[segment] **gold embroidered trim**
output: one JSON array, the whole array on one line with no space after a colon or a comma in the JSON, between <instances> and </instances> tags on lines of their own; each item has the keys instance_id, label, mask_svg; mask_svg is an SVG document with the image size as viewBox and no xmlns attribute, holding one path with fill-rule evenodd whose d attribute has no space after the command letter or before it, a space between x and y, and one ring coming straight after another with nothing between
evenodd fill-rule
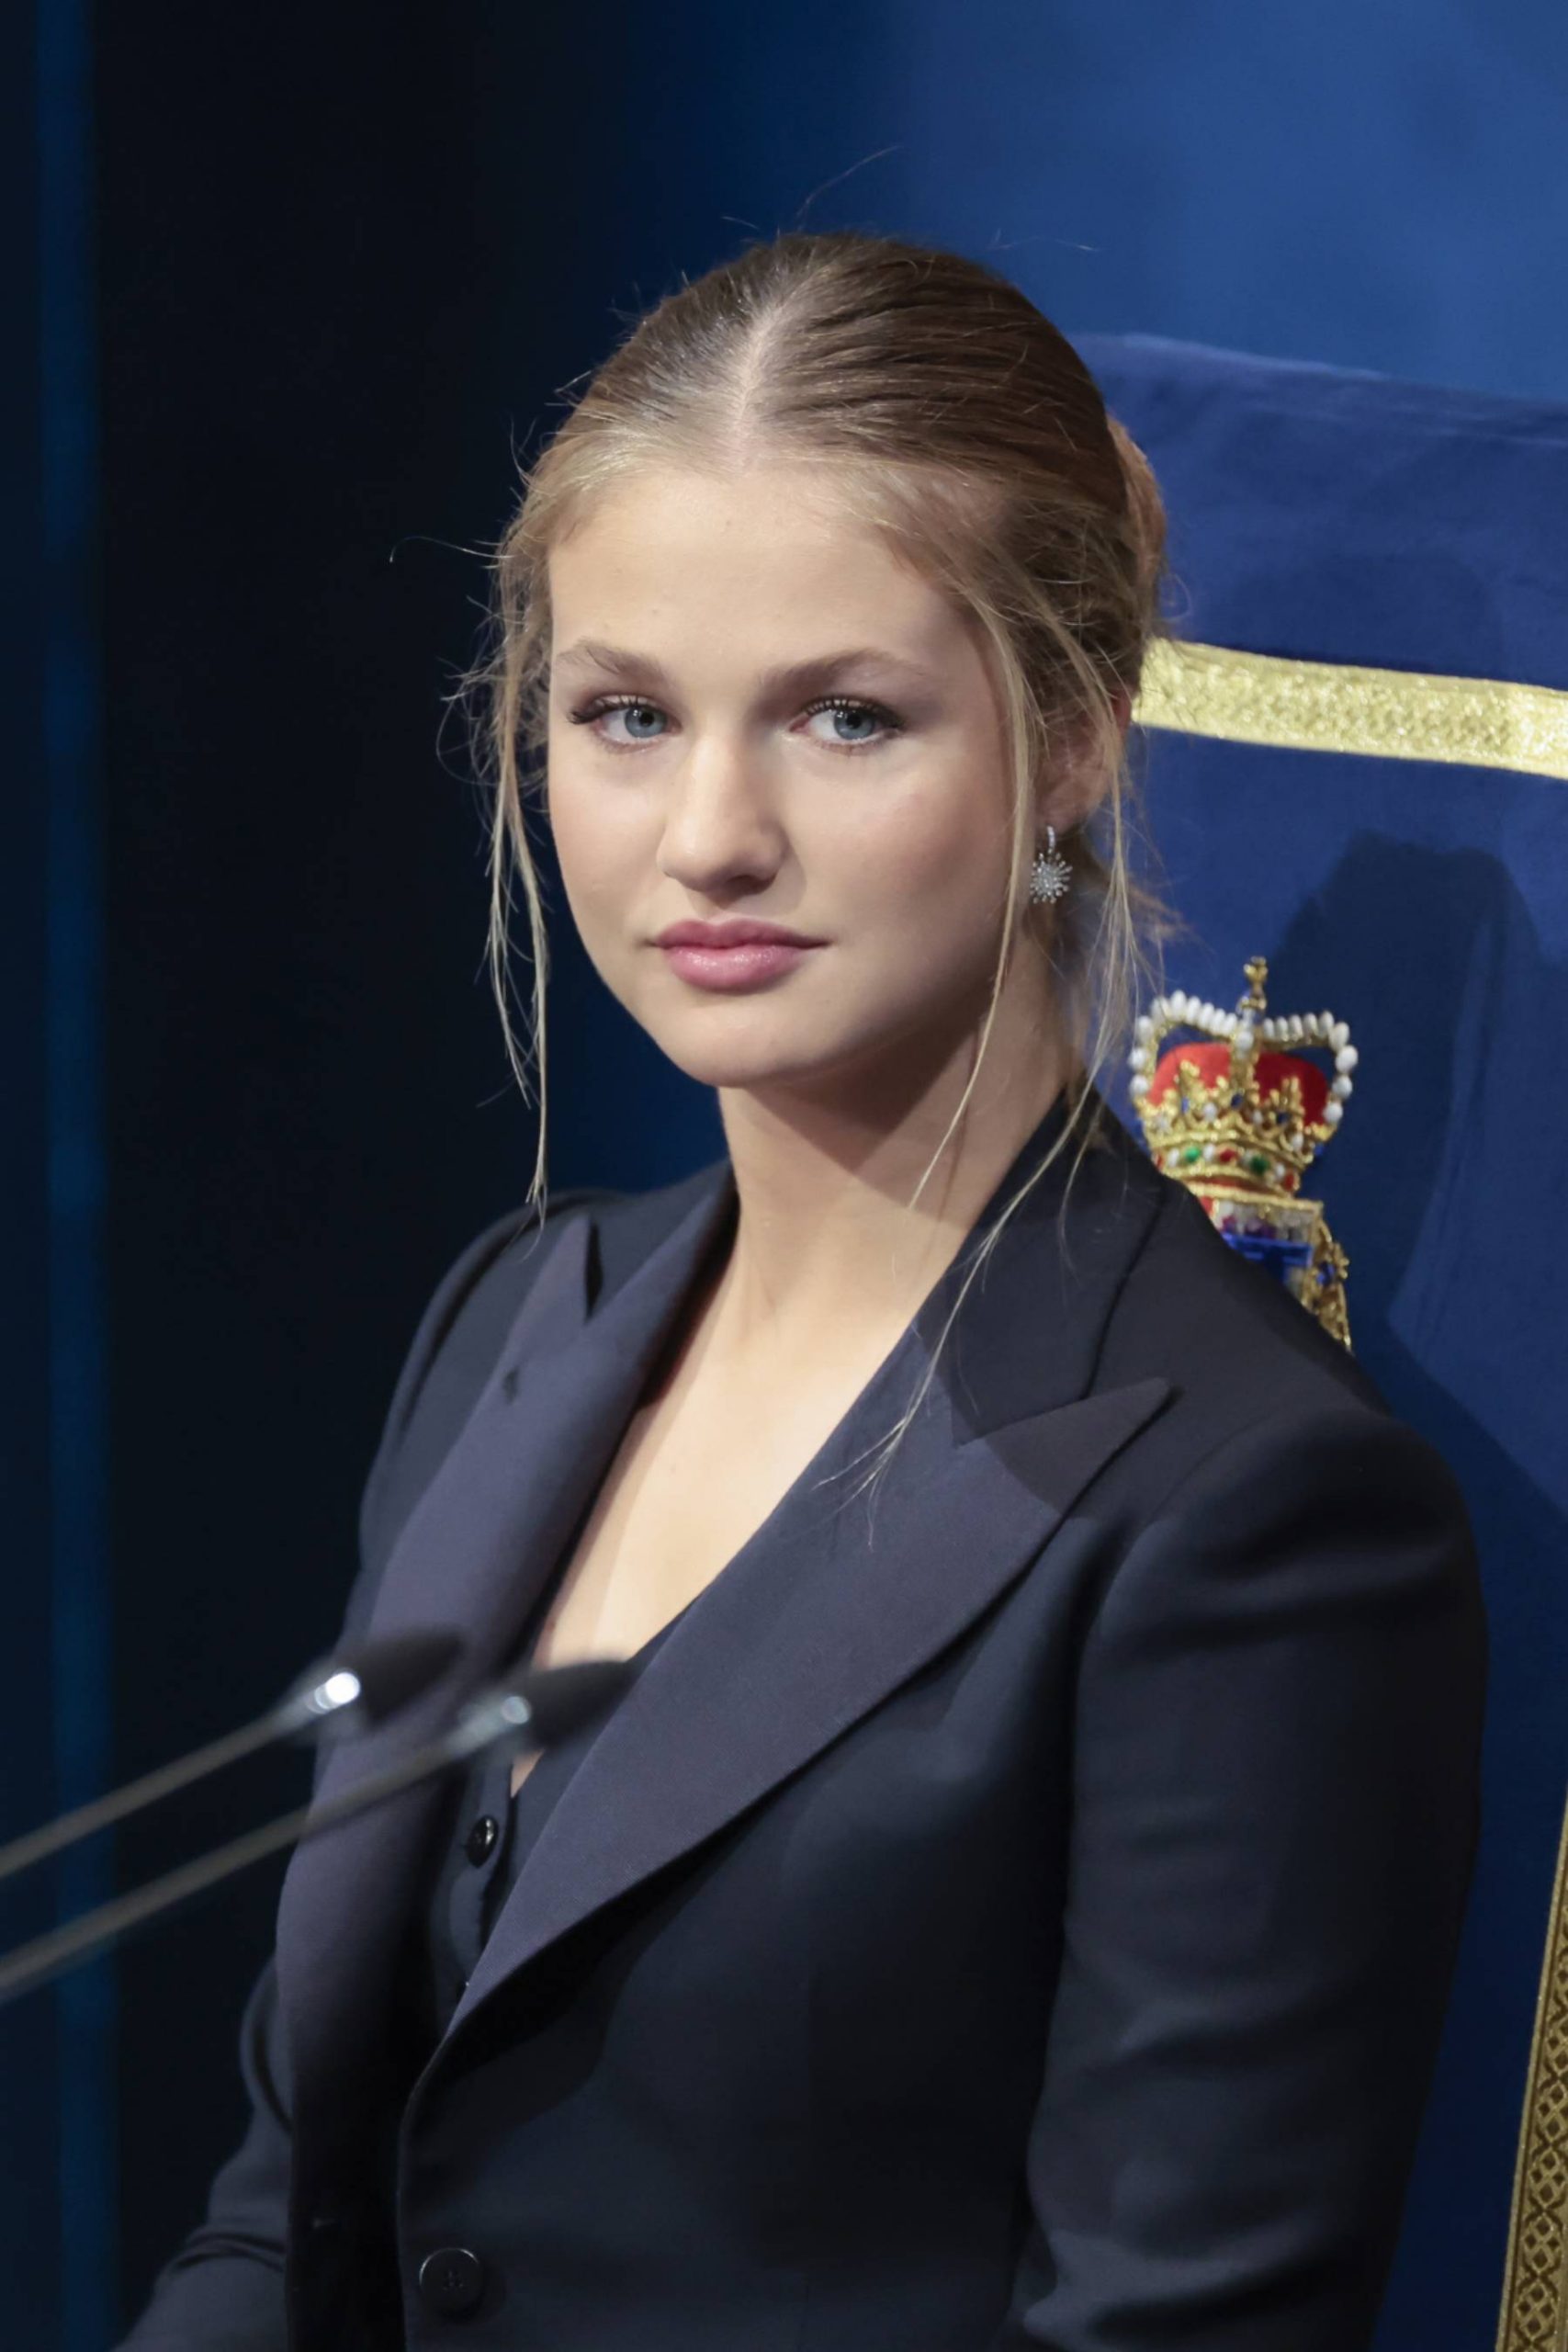
<instances>
[{"instance_id":1,"label":"gold embroidered trim","mask_svg":"<svg viewBox=\"0 0 1568 2352\"><path fill-rule=\"evenodd\" d=\"M1159 640L1151 648L1134 717L1145 727L1280 748L1485 767L1568 781L1568 692L1528 684L1277 658L1209 645Z\"/></svg>"},{"instance_id":2,"label":"gold embroidered trim","mask_svg":"<svg viewBox=\"0 0 1568 2352\"><path fill-rule=\"evenodd\" d=\"M1496 2352L1561 2352L1568 2339L1568 2299L1565 2295L1564 2260L1568 2248L1568 1816L1565 1813L1544 1949L1517 2151Z\"/></svg>"}]
</instances>

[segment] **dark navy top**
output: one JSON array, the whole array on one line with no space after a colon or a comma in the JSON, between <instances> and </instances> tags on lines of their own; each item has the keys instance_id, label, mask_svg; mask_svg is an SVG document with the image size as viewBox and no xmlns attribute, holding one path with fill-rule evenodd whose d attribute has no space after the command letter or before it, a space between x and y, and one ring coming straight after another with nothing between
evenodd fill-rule
<instances>
[{"instance_id":1,"label":"dark navy top","mask_svg":"<svg viewBox=\"0 0 1568 2352\"><path fill-rule=\"evenodd\" d=\"M403 2341L395 2228L397 2144L400 2118L409 2091L445 2032L508 1895L564 1788L626 1695L624 1689L609 1708L539 1755L513 1800L507 1795L513 1758L495 1749L474 1758L466 1771L452 1773L431 1848L427 1851L399 1960L387 2041L386 2108L367 2188L367 2244L375 2245L385 2289L384 2325L387 2352L400 2352ZM574 1544L567 1544L558 1571L536 1600L510 1663L518 1667L529 1658ZM688 1603L626 1662L632 1676L638 1675L694 1604Z\"/></svg>"},{"instance_id":2,"label":"dark navy top","mask_svg":"<svg viewBox=\"0 0 1568 2352\"><path fill-rule=\"evenodd\" d=\"M495 1747L478 1756L447 1800L434 1882L423 1911L422 2011L428 2047L444 2032L518 1876L561 1792L608 1720L612 1707L539 1755L514 1798L508 1795L513 1757ZM626 1662L633 1674L640 1673L687 1611L683 1608ZM547 1597L536 1610L513 1662L518 1666L529 1657L548 1602Z\"/></svg>"}]
</instances>

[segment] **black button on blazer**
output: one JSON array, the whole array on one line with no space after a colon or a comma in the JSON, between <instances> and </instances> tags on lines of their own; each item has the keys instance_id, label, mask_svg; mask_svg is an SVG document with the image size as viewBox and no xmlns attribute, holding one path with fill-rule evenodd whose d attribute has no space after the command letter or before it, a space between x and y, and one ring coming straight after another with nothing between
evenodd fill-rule
<instances>
[{"instance_id":1,"label":"black button on blazer","mask_svg":"<svg viewBox=\"0 0 1568 2352\"><path fill-rule=\"evenodd\" d=\"M383 2352L462 2341L533 2352L1355 2352L1371 2341L1445 2006L1474 1851L1486 1637L1470 1527L1454 1478L1292 1298L1234 1253L1108 1112L1062 1203L1072 1144L1008 1226L950 1334L926 1400L873 1494L859 1459L912 1397L968 1258L951 1268L821 1453L652 1657L551 1808L439 2040L401 2058L388 2023L438 1796L415 1791L296 1854L241 2037L254 2121L130 2339L138 2352ZM353 1631L450 1621L471 1645L449 1682L394 1727L324 1758L321 1785L334 1792L423 1732L510 1650L737 1207L728 1159L649 1195L559 1194L540 1231L513 1217L478 1238L439 1287L414 1338L366 1492ZM996 1188L999 1206L1056 1134L1057 1105ZM446 2316L427 2282L451 2278L464 2254L464 2315ZM377 2219L384 2170L396 2233Z\"/></svg>"}]
</instances>

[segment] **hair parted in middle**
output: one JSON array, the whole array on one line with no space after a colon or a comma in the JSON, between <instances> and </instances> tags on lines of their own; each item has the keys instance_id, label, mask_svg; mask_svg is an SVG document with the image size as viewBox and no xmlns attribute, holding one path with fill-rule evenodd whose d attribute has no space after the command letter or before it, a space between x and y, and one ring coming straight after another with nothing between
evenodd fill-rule
<instances>
[{"instance_id":1,"label":"hair parted in middle","mask_svg":"<svg viewBox=\"0 0 1568 2352\"><path fill-rule=\"evenodd\" d=\"M548 554L608 491L645 469L731 471L761 461L806 460L843 507L951 599L979 630L999 695L1012 786L1011 864L991 996L967 1084L913 1199L936 1168L974 1090L1011 957L1029 938L1046 956L1061 1030L1082 1065L1067 1084L1067 1117L1054 1145L980 1238L942 1340L1002 1227L1077 1131L1081 1154L1100 1139L1091 1091L1100 1069L1120 1064L1139 1003L1159 991L1163 943L1179 927L1153 882L1133 872L1133 849L1157 873L1123 739L1122 707L1135 698L1148 646L1171 631L1162 611L1166 537L1163 503L1146 458L1112 417L1079 354L1019 288L984 264L953 253L855 230L786 232L754 243L658 301L604 361L522 480L522 497L494 550L491 644L459 695L479 695L479 753L491 790L490 967L513 1071L526 1099L530 1061L538 1069L539 1136L530 1204L544 1214L546 1137L546 922L526 824L529 803L545 799L551 634ZM1059 902L1028 903L1041 784L1066 763L1089 763L1100 788L1087 819L1059 835L1073 885ZM527 906L534 977L528 1039L520 1047L513 1022L509 930L514 872ZM935 1371L938 1344L916 1397L885 1442L890 1451L914 1415Z\"/></svg>"}]
</instances>

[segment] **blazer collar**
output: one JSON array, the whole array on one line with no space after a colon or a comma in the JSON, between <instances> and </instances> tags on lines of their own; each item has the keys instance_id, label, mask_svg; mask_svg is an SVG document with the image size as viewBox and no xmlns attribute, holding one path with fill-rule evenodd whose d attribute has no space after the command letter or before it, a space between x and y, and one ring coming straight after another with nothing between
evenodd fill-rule
<instances>
[{"instance_id":1,"label":"blazer collar","mask_svg":"<svg viewBox=\"0 0 1568 2352\"><path fill-rule=\"evenodd\" d=\"M1101 1142L1084 1155L1057 1222L1076 1137L1005 1227L946 1339L936 1375L875 1490L861 1494L867 1451L894 1426L918 1387L981 1234L1057 1135L1064 1113L1055 1104L1002 1177L959 1255L826 1444L691 1609L595 1736L529 1854L427 2075L495 1989L602 1906L724 1827L818 1752L964 1631L1035 1559L1089 1479L1164 1405L1171 1387L1161 1377L1093 1394L1094 1370L1110 1310L1168 1187L1097 1096ZM462 1628L468 1648L455 1673L390 1726L330 1753L319 1786L332 1795L436 1728L456 1703L501 1668L611 1460L654 1364L738 1209L728 1159L660 1193L600 1203L533 1244L550 1251L461 1432L393 1544L368 1623L371 1635L442 1622ZM302 2098L376 2055L376 2037L440 1791L427 1784L299 1847L284 1881L277 1962Z\"/></svg>"}]
</instances>

